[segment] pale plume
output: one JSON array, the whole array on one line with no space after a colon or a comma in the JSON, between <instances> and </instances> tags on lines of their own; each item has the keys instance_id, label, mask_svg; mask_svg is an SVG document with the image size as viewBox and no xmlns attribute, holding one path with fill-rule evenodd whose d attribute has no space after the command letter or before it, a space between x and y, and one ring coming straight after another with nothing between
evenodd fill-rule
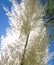
<instances>
[{"instance_id":1,"label":"pale plume","mask_svg":"<svg viewBox=\"0 0 54 65\"><path fill-rule=\"evenodd\" d=\"M36 1L34 0L23 0L21 4L18 4L17 1L13 0L9 0L12 2L12 7L11 11L10 11L3 6L4 10L8 13L5 14L7 15L9 19L9 23L12 28L7 30L6 36L1 38L2 40L2 46L3 44L2 49L2 60L5 65L13 65L11 64L15 65L19 65L21 64L21 60L23 55L23 52L26 40L27 35L29 34L29 36L28 43L26 48L26 52L24 56L23 63L23 65L36 65L34 64L41 65L47 65L48 59L49 59L48 54L48 37L49 39L46 27L44 26L44 22L42 18L44 14L42 13L45 13L44 10L37 0Z\"/></svg>"}]
</instances>

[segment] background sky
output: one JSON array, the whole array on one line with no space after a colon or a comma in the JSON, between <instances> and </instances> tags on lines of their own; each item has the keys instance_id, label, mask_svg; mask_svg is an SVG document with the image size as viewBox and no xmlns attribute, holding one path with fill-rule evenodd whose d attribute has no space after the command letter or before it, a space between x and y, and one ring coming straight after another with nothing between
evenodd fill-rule
<instances>
[{"instance_id":1,"label":"background sky","mask_svg":"<svg viewBox=\"0 0 54 65\"><path fill-rule=\"evenodd\" d=\"M10 2L7 0L0 0L0 47L1 45L1 36L4 35L5 37L6 33L6 28L9 27L10 27L8 20L8 18L5 13L7 13L3 10L2 5L2 4L6 7L10 8L8 9L11 10L11 6L12 6L11 2ZM51 50L49 50L51 54L54 50L54 41L49 42L51 43L51 47L49 49ZM51 61L52 64L50 65L54 65L54 57ZM44 4L47 0L42 0L40 1ZM17 2L20 3L20 0ZM51 32L50 33L51 35Z\"/></svg>"},{"instance_id":2,"label":"background sky","mask_svg":"<svg viewBox=\"0 0 54 65\"><path fill-rule=\"evenodd\" d=\"M11 10L11 3L7 0L0 0L0 45L1 43L1 36L4 35L5 37L6 33L6 28L9 27L10 27L8 20L8 18L5 13L6 13L2 7L2 4L6 7L10 8L8 9Z\"/></svg>"}]
</instances>

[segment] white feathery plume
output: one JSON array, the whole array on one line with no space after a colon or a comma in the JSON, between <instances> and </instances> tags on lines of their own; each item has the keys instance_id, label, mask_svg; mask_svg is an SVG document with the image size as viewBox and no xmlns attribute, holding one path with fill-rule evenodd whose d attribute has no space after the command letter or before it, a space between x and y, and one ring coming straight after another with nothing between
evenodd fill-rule
<instances>
[{"instance_id":1,"label":"white feathery plume","mask_svg":"<svg viewBox=\"0 0 54 65\"><path fill-rule=\"evenodd\" d=\"M2 35L2 46L3 44L2 51L2 60L4 64L5 65L22 65L21 63L22 59L23 58L24 58L23 61L23 65L43 65L47 65L48 59L49 58L48 55L48 35L46 27L44 26L44 22L42 18L44 14L43 15L43 11L45 13L42 7L38 1L36 0L36 3L35 0L23 0L21 4L18 4L16 0L10 0L12 3L12 8L10 12L8 9L7 9L3 7L6 12L7 12L6 15L8 16L9 20L9 24L10 24L12 28L7 30L6 37L3 37ZM26 39L28 34L29 34L28 42L26 48L24 48L26 43ZM24 57L23 57L24 49L26 49ZM46 58L47 56L47 60Z\"/></svg>"}]
</instances>

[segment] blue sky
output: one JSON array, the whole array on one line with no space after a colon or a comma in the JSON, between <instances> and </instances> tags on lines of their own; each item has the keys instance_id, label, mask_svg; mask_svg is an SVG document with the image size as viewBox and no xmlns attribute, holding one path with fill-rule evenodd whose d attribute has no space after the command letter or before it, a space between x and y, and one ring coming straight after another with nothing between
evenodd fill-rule
<instances>
[{"instance_id":1,"label":"blue sky","mask_svg":"<svg viewBox=\"0 0 54 65\"><path fill-rule=\"evenodd\" d=\"M0 38L1 36L1 35L5 35L5 31L7 27L11 27L10 26L8 22L8 18L5 13L7 13L3 10L2 5L3 4L6 8L7 6L10 11L11 9L11 4L12 6L11 2L8 1L10 0L0 0ZM20 0L17 2L20 3Z\"/></svg>"},{"instance_id":2,"label":"blue sky","mask_svg":"<svg viewBox=\"0 0 54 65\"><path fill-rule=\"evenodd\" d=\"M0 39L3 34L5 37L6 33L6 28L11 26L9 25L8 21L8 18L5 13L7 13L3 10L2 5L2 4L6 7L8 7L10 11L11 7L11 3L7 0L0 0ZM0 40L0 45L1 43L1 38Z\"/></svg>"},{"instance_id":3,"label":"blue sky","mask_svg":"<svg viewBox=\"0 0 54 65\"><path fill-rule=\"evenodd\" d=\"M5 37L6 33L6 28L9 27L10 27L8 20L8 18L5 13L6 13L3 9L1 5L2 4L6 7L10 8L8 9L11 10L11 4L12 6L11 2L10 2L7 0L0 0L0 39L3 34ZM54 41L52 41L50 42L52 46L50 48L50 52L53 52L54 50L54 43L53 45ZM1 44L1 38L0 40L0 46ZM52 62L52 64L50 65L53 65L54 63L54 62ZM20 0L18 1L20 4ZM52 60L53 61L54 61L54 59ZM47 0L43 0L45 1ZM51 33L50 32L50 34L51 34Z\"/></svg>"}]
</instances>

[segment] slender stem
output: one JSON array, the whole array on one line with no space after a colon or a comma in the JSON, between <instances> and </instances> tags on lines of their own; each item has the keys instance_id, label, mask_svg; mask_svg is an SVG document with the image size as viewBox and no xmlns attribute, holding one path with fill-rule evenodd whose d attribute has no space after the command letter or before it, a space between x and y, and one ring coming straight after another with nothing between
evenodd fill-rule
<instances>
[{"instance_id":1,"label":"slender stem","mask_svg":"<svg viewBox=\"0 0 54 65\"><path fill-rule=\"evenodd\" d=\"M23 55L22 58L21 65L23 65L23 61L25 56L27 46L29 37L29 33L27 36L26 43L24 49Z\"/></svg>"}]
</instances>

